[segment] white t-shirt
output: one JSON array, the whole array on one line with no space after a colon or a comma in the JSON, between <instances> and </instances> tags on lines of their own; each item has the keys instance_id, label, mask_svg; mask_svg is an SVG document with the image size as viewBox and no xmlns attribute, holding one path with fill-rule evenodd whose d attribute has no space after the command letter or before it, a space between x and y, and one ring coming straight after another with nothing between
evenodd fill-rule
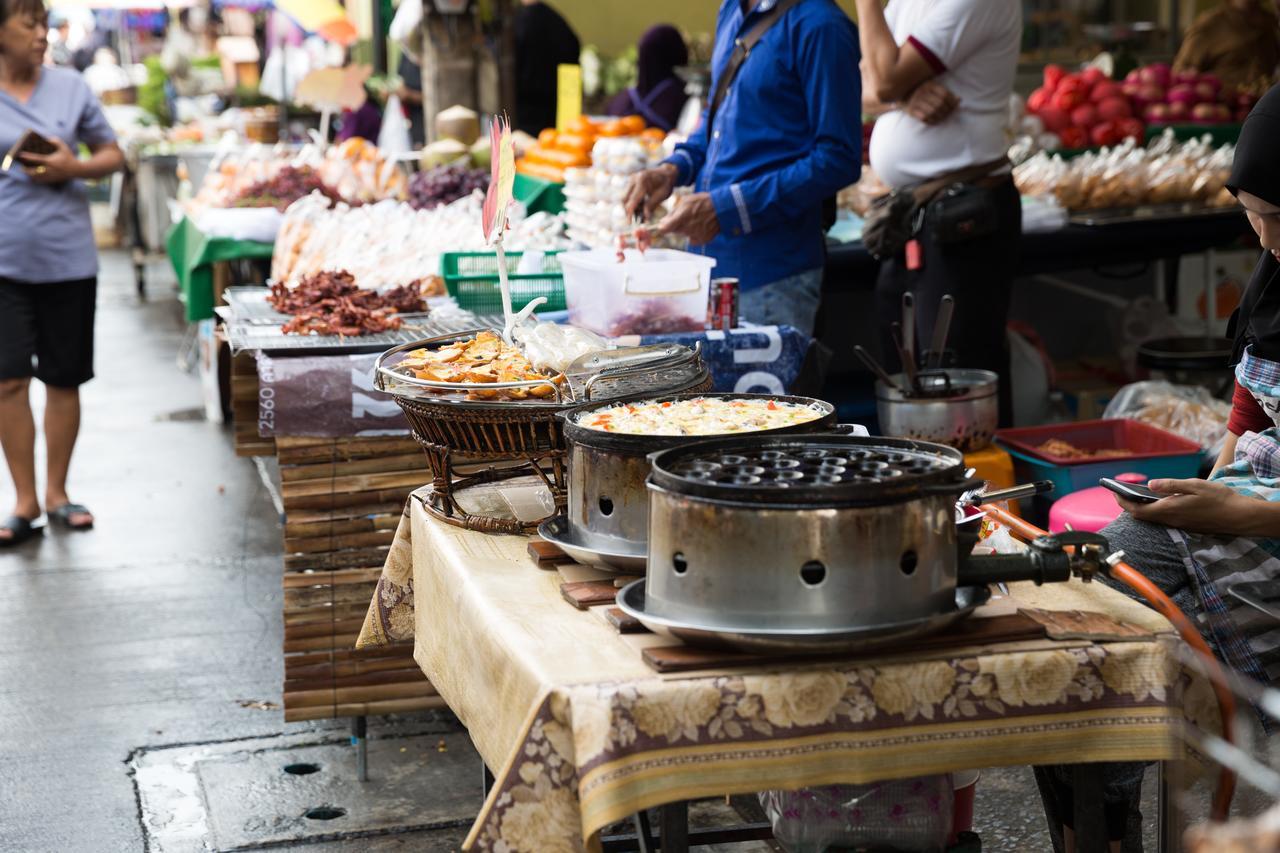
<instances>
[{"instance_id":1,"label":"white t-shirt","mask_svg":"<svg viewBox=\"0 0 1280 853\"><path fill-rule=\"evenodd\" d=\"M929 179L970 166L997 160L1007 150L1006 129L1009 97L1013 89L1022 31L1021 0L891 0L884 13L897 44L912 43L938 72L937 79L960 99L959 107L944 121L931 127L895 109L877 119L869 146L872 170L889 186L896 187Z\"/></svg>"}]
</instances>

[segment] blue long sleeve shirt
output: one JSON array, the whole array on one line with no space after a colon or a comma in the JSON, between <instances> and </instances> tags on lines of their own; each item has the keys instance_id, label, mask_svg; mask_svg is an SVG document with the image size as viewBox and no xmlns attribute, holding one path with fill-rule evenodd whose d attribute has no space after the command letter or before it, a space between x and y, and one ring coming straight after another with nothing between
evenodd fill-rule
<instances>
[{"instance_id":1,"label":"blue long sleeve shirt","mask_svg":"<svg viewBox=\"0 0 1280 853\"><path fill-rule=\"evenodd\" d=\"M666 161L677 167L679 185L693 184L695 191L711 193L721 234L706 246L692 249L717 259L716 276L738 277L742 289L749 290L824 265L821 202L858 179L861 165L861 88L858 39L854 25L832 0L803 0L777 20L747 57L715 116L714 127L708 128L705 111L699 130ZM712 63L712 94L725 70L737 39L753 26L759 15L776 4L777 0L762 0L758 8L745 15L742 0L725 0L720 7Z\"/></svg>"}]
</instances>

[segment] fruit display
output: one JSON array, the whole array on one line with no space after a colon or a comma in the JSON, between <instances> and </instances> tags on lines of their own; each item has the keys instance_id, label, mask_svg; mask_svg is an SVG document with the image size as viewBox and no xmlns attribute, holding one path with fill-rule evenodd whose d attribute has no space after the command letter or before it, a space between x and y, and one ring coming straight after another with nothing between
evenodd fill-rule
<instances>
[{"instance_id":1,"label":"fruit display","mask_svg":"<svg viewBox=\"0 0 1280 853\"><path fill-rule=\"evenodd\" d=\"M591 248L614 247L620 238L631 235L635 226L623 209L622 200L631 175L655 164L661 159L661 151L637 137L599 138L592 150L593 166L586 168L575 167L565 170L565 210L570 238ZM659 235L652 244L661 248L684 248L686 240L668 235ZM654 221L660 219L670 208L671 202L666 202L655 213Z\"/></svg>"},{"instance_id":2,"label":"fruit display","mask_svg":"<svg viewBox=\"0 0 1280 853\"><path fill-rule=\"evenodd\" d=\"M326 184L314 170L307 166L297 167L290 165L282 168L271 177L254 183L244 189L233 201L231 206L239 208L274 208L282 212L295 202L315 192L334 203L343 201L337 192Z\"/></svg>"},{"instance_id":3,"label":"fruit display","mask_svg":"<svg viewBox=\"0 0 1280 853\"><path fill-rule=\"evenodd\" d=\"M599 121L581 115L568 130L562 132L551 129L542 130L537 139L516 162L517 172L534 177L564 183L566 169L593 166L593 153L598 141L633 137L654 152L660 149L666 133L657 128L646 128L644 119L638 115Z\"/></svg>"},{"instance_id":4,"label":"fruit display","mask_svg":"<svg viewBox=\"0 0 1280 853\"><path fill-rule=\"evenodd\" d=\"M275 245L271 272L273 280L292 284L307 275L342 268L353 274L361 286L382 289L438 274L443 253L457 251L483 251L487 249L480 223L482 199L474 195L431 209L415 210L408 204L391 200L356 207L340 204L332 208L316 197L304 199L285 212ZM562 217L539 213L524 217L518 207L509 216L510 229L503 239L508 251L552 250L568 248Z\"/></svg>"},{"instance_id":5,"label":"fruit display","mask_svg":"<svg viewBox=\"0 0 1280 853\"><path fill-rule=\"evenodd\" d=\"M1070 210L1114 209L1146 205L1195 204L1214 207L1234 205L1234 198L1225 187L1234 155L1234 145L1224 145L1215 149L1208 137L1182 142L1176 140L1172 129L1167 129L1143 148L1130 139L1117 146L1083 154L1070 160L1042 151L1015 168L1014 178L1021 194L1031 196L1053 196L1061 206Z\"/></svg>"},{"instance_id":6,"label":"fruit display","mask_svg":"<svg viewBox=\"0 0 1280 853\"><path fill-rule=\"evenodd\" d=\"M298 149L281 145L269 146L257 144L241 148L213 162L198 191L184 209L191 217L209 208L231 208L256 185L271 181L286 169L297 170L299 178L303 169L309 170L339 198L353 202L369 202L406 197L408 177L394 161L383 156L376 146L360 138L353 138L338 145L324 148L311 144Z\"/></svg>"},{"instance_id":7,"label":"fruit display","mask_svg":"<svg viewBox=\"0 0 1280 853\"><path fill-rule=\"evenodd\" d=\"M468 168L465 164L443 165L410 176L408 191L408 202L415 210L432 209L470 195L478 191L482 194L489 188L490 170Z\"/></svg>"},{"instance_id":8,"label":"fruit display","mask_svg":"<svg viewBox=\"0 0 1280 853\"><path fill-rule=\"evenodd\" d=\"M1063 148L1074 149L1115 145L1128 138L1143 140L1145 127L1121 85L1112 80L1100 69L1092 66L1077 72L1069 72L1057 65L1047 65L1044 70L1042 86L1031 93L1026 104L1027 112L1040 120L1046 132L1056 134Z\"/></svg>"},{"instance_id":9,"label":"fruit display","mask_svg":"<svg viewBox=\"0 0 1280 853\"><path fill-rule=\"evenodd\" d=\"M1129 97L1137 112L1150 124L1213 124L1242 122L1258 99L1254 93L1231 91L1225 88L1219 78L1213 74L1193 71L1173 71L1167 63L1154 63L1131 71L1122 84L1122 91Z\"/></svg>"}]
</instances>

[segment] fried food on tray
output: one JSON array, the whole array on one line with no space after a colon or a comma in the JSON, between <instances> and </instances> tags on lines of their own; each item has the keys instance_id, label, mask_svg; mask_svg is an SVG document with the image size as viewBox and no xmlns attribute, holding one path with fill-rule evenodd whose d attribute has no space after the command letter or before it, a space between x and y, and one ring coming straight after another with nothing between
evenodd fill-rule
<instances>
[{"instance_id":1,"label":"fried food on tray","mask_svg":"<svg viewBox=\"0 0 1280 853\"><path fill-rule=\"evenodd\" d=\"M281 326L284 334L300 334L337 335L349 337L398 330L403 323L398 314L426 311L418 282L391 288L382 293L356 286L355 277L345 270L320 272L303 277L296 287L290 288L282 283L273 284L267 301L279 311L295 316Z\"/></svg>"},{"instance_id":2,"label":"fried food on tray","mask_svg":"<svg viewBox=\"0 0 1280 853\"><path fill-rule=\"evenodd\" d=\"M435 350L421 349L411 351L398 366L413 373L417 378L433 382L467 384L489 384L543 380L550 380L545 384L520 388L469 389L467 400L508 400L543 399L555 397L555 386L565 381L563 375L553 375L536 370L525 356L517 348L507 345L495 332L481 331L474 338L456 342Z\"/></svg>"},{"instance_id":3,"label":"fried food on tray","mask_svg":"<svg viewBox=\"0 0 1280 853\"><path fill-rule=\"evenodd\" d=\"M1067 459L1100 459L1124 457L1132 455L1134 451L1126 449L1083 449L1063 440L1054 438L1048 440L1036 447L1044 455Z\"/></svg>"}]
</instances>

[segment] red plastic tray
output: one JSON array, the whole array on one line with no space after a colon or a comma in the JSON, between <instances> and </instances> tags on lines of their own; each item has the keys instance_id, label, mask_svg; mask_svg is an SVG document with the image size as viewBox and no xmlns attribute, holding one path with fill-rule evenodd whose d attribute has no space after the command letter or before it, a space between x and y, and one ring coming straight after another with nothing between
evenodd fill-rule
<instances>
[{"instance_id":1,"label":"red plastic tray","mask_svg":"<svg viewBox=\"0 0 1280 853\"><path fill-rule=\"evenodd\" d=\"M995 434L998 441L1026 455L1062 466L1115 462L1199 453L1201 449L1198 443L1146 423L1124 419L1109 419L1000 430ZM1133 452L1123 456L1073 459L1047 454L1040 450L1038 446L1051 439L1059 439L1083 450L1102 450L1125 449Z\"/></svg>"}]
</instances>

